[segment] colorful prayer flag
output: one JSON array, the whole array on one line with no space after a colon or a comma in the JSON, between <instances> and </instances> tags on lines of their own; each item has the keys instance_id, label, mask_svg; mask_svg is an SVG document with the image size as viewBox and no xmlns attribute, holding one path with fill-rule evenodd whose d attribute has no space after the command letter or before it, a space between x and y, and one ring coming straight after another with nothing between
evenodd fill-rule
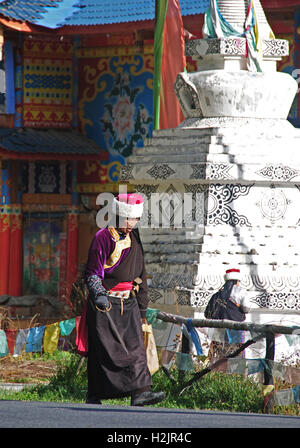
<instances>
[{"instance_id":1,"label":"colorful prayer flag","mask_svg":"<svg viewBox=\"0 0 300 448\"><path fill-rule=\"evenodd\" d=\"M244 334L243 330L238 330L228 329L227 327L226 332L227 336L230 344L235 344L242 343L244 340Z\"/></svg>"},{"instance_id":2,"label":"colorful prayer flag","mask_svg":"<svg viewBox=\"0 0 300 448\"><path fill-rule=\"evenodd\" d=\"M195 368L192 357L190 353L184 353L178 352L175 354L176 358L176 365L178 369L178 370L190 372L194 372L195 370Z\"/></svg>"},{"instance_id":3,"label":"colorful prayer flag","mask_svg":"<svg viewBox=\"0 0 300 448\"><path fill-rule=\"evenodd\" d=\"M174 90L174 86L178 73L183 72L186 66L185 49L184 32L180 8L178 0L157 0L156 20L154 40L154 76L153 95L154 109L153 113L154 129L160 129L175 128L184 120L184 116L182 112Z\"/></svg>"},{"instance_id":4,"label":"colorful prayer flag","mask_svg":"<svg viewBox=\"0 0 300 448\"><path fill-rule=\"evenodd\" d=\"M16 339L18 331L19 330L13 329L6 329L5 331L6 335L9 352L11 354L13 354L15 345L16 343Z\"/></svg>"},{"instance_id":5,"label":"colorful prayer flag","mask_svg":"<svg viewBox=\"0 0 300 448\"><path fill-rule=\"evenodd\" d=\"M46 326L45 332L44 335L44 352L47 353L52 353L57 349L59 336L60 334L60 330L59 323L57 322Z\"/></svg>"},{"instance_id":6,"label":"colorful prayer flag","mask_svg":"<svg viewBox=\"0 0 300 448\"><path fill-rule=\"evenodd\" d=\"M6 334L4 330L0 330L0 357L5 356L9 354L9 351L7 341Z\"/></svg>"},{"instance_id":7,"label":"colorful prayer flag","mask_svg":"<svg viewBox=\"0 0 300 448\"><path fill-rule=\"evenodd\" d=\"M26 351L27 353L32 352L41 352L42 346L43 337L45 329L45 326L39 326L37 327L33 327L29 329L29 331L26 342Z\"/></svg>"},{"instance_id":8,"label":"colorful prayer flag","mask_svg":"<svg viewBox=\"0 0 300 448\"><path fill-rule=\"evenodd\" d=\"M29 331L29 329L20 329L17 334L15 347L14 350L14 356L16 356L20 355L23 348L26 343L27 338Z\"/></svg>"},{"instance_id":9,"label":"colorful prayer flag","mask_svg":"<svg viewBox=\"0 0 300 448\"><path fill-rule=\"evenodd\" d=\"M72 332L75 327L75 318L72 318L67 320L59 322L60 331L62 336L68 336Z\"/></svg>"},{"instance_id":10,"label":"colorful prayer flag","mask_svg":"<svg viewBox=\"0 0 300 448\"><path fill-rule=\"evenodd\" d=\"M194 345L196 349L197 355L202 355L203 353L203 352L199 335L197 331L194 327L192 323L192 320L193 319L189 318L186 325Z\"/></svg>"}]
</instances>

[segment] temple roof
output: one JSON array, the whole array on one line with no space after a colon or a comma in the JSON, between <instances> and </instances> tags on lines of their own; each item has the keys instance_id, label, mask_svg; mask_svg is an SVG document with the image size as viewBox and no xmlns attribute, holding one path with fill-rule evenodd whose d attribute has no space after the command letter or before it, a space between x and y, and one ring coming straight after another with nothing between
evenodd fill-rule
<instances>
[{"instance_id":1,"label":"temple roof","mask_svg":"<svg viewBox=\"0 0 300 448\"><path fill-rule=\"evenodd\" d=\"M0 14L7 19L20 21L55 29L64 26L79 26L102 25L150 20L155 20L155 0L5 0L0 3ZM209 0L179 0L181 9L182 16L199 14L204 13L207 9L209 4Z\"/></svg>"},{"instance_id":2,"label":"temple roof","mask_svg":"<svg viewBox=\"0 0 300 448\"><path fill-rule=\"evenodd\" d=\"M55 9L57 13L63 4L65 0L2 0L0 3L0 13L6 18L12 20L16 20L24 22L29 22L37 24L41 21L43 21L48 12ZM72 4L74 3L74 0L71 0Z\"/></svg>"},{"instance_id":3,"label":"temple roof","mask_svg":"<svg viewBox=\"0 0 300 448\"><path fill-rule=\"evenodd\" d=\"M155 0L4 0L0 1L0 14L5 20L22 22L54 29L69 27L104 25L143 21L154 21L155 17ZM191 16L205 13L209 5L209 0L179 0L182 16ZM272 9L281 9L294 8L299 6L299 0L261 0L263 8Z\"/></svg>"},{"instance_id":4,"label":"temple roof","mask_svg":"<svg viewBox=\"0 0 300 448\"><path fill-rule=\"evenodd\" d=\"M88 159L86 158L108 160L108 153L100 148L96 143L74 130L41 129L23 128L0 128L0 157L10 158L25 159L31 158L36 159Z\"/></svg>"}]
</instances>

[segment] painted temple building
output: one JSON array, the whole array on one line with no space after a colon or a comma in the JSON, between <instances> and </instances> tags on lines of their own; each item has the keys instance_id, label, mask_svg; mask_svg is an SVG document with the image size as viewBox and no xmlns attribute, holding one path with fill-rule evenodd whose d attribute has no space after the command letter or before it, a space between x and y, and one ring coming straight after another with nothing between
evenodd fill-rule
<instances>
[{"instance_id":1,"label":"painted temple building","mask_svg":"<svg viewBox=\"0 0 300 448\"><path fill-rule=\"evenodd\" d=\"M62 301L68 301L72 284L80 274L85 262L90 241L96 230L96 196L102 192L118 192L120 181L120 170L135 148L143 148L145 139L153 135L153 91L155 0L131 0L89 1L81 0L39 1L10 1L0 2L0 168L0 297L34 295L56 296ZM289 73L300 83L300 6L298 0L261 0L269 23L277 38L289 41L289 55L278 62L278 70ZM209 0L180 0L180 4L186 40L202 38L202 27ZM300 95L297 94L288 118L295 127L300 127ZM197 70L197 61L187 55L187 72Z\"/></svg>"}]
</instances>

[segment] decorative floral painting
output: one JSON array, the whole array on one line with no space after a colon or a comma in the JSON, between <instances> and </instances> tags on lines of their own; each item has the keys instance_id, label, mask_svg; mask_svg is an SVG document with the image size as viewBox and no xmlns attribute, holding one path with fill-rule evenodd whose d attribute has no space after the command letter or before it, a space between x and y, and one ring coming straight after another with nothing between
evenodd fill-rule
<instances>
[{"instance_id":1,"label":"decorative floral painting","mask_svg":"<svg viewBox=\"0 0 300 448\"><path fill-rule=\"evenodd\" d=\"M126 157L130 156L134 148L143 146L144 139L152 135L153 82L153 55L129 55L98 58L80 58L79 69L79 120L83 133L91 138L103 148L108 150L110 154L110 165L114 160L124 165Z\"/></svg>"},{"instance_id":2,"label":"decorative floral painting","mask_svg":"<svg viewBox=\"0 0 300 448\"><path fill-rule=\"evenodd\" d=\"M140 143L143 143L144 138L149 135L149 124L152 123L152 119L147 109L143 103L135 100L144 90L143 86L134 87L129 72L126 71L121 74L117 74L115 78L115 84L112 89L107 95L108 102L104 103L105 110L103 118L99 119L102 125L102 129L108 148L119 153L125 157L129 156L132 152L133 148Z\"/></svg>"}]
</instances>

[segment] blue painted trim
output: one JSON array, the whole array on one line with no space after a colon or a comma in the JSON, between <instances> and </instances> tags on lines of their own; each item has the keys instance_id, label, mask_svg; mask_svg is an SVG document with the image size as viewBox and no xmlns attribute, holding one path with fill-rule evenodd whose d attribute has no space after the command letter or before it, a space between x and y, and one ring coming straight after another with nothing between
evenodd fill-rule
<instances>
[{"instance_id":1,"label":"blue painted trim","mask_svg":"<svg viewBox=\"0 0 300 448\"><path fill-rule=\"evenodd\" d=\"M14 65L13 44L11 41L5 41L4 45L5 61L5 68L6 90L6 114L15 114L15 95L14 72Z\"/></svg>"}]
</instances>

